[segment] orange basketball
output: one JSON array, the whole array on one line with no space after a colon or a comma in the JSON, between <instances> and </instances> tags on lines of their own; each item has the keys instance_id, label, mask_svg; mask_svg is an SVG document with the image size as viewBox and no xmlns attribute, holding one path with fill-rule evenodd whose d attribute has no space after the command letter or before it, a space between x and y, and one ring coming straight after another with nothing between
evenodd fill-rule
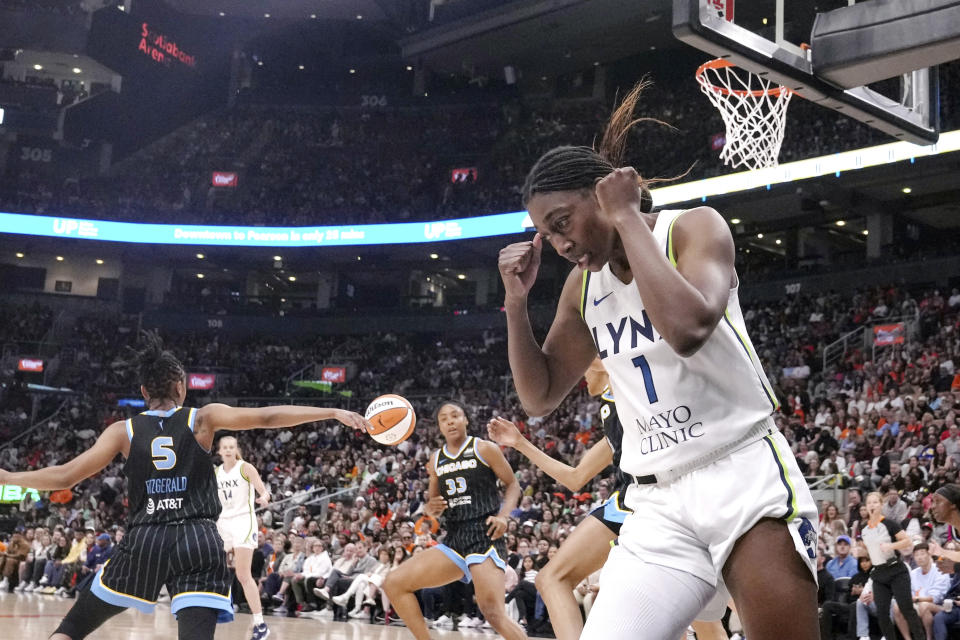
<instances>
[{"instance_id":1,"label":"orange basketball","mask_svg":"<svg viewBox=\"0 0 960 640\"><path fill-rule=\"evenodd\" d=\"M370 422L373 428L370 432L370 436L379 443L392 446L396 445L405 440L413 433L416 422L415 412L411 404L404 397L394 394L387 394L377 397L367 408L365 414L366 419Z\"/></svg>"}]
</instances>

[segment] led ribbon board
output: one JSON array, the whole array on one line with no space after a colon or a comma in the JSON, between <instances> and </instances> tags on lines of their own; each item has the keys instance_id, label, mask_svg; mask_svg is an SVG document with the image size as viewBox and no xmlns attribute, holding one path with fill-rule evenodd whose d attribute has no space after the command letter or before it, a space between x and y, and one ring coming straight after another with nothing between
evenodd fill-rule
<instances>
[{"instance_id":1,"label":"led ribbon board","mask_svg":"<svg viewBox=\"0 0 960 640\"><path fill-rule=\"evenodd\" d=\"M244 227L192 225L148 224L0 213L0 233L148 244L267 247L347 246L426 243L481 238L522 233L532 228L528 213L516 212L432 222L317 227ZM906 142L897 142L788 163L766 169L735 173L651 190L653 199L658 206L699 201L712 197L822 176L952 152L960 150L960 130L941 134L936 145L919 146Z\"/></svg>"}]
</instances>

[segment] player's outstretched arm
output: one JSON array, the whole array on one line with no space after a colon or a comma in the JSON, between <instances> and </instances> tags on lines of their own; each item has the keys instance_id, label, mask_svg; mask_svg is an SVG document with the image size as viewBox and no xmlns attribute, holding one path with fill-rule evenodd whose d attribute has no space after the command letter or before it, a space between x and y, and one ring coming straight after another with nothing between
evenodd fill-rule
<instances>
[{"instance_id":1,"label":"player's outstretched arm","mask_svg":"<svg viewBox=\"0 0 960 640\"><path fill-rule=\"evenodd\" d=\"M494 472L505 488L503 501L499 514L487 518L488 534L495 540L502 536L506 531L509 515L518 505L522 490L509 464L496 444L483 440L478 440L477 446L479 454Z\"/></svg>"},{"instance_id":2,"label":"player's outstretched arm","mask_svg":"<svg viewBox=\"0 0 960 640\"><path fill-rule=\"evenodd\" d=\"M197 417L198 424L204 429L219 430L245 430L259 428L286 428L308 423L333 419L356 429L367 431L372 427L362 415L342 409L287 405L256 408L238 408L218 403L212 403L198 410Z\"/></svg>"},{"instance_id":3,"label":"player's outstretched arm","mask_svg":"<svg viewBox=\"0 0 960 640\"><path fill-rule=\"evenodd\" d=\"M39 490L56 490L70 488L105 468L119 453L127 454L129 450L129 442L124 422L114 422L102 433L92 447L75 458L63 464L26 472L11 472L0 470L0 484L13 484Z\"/></svg>"},{"instance_id":4,"label":"player's outstretched arm","mask_svg":"<svg viewBox=\"0 0 960 640\"><path fill-rule=\"evenodd\" d=\"M578 465L574 467L553 458L536 447L520 433L514 423L501 417L496 417L488 422L488 434L490 439L503 446L510 446L522 454L540 469L571 491L577 491L613 462L612 451L605 438L592 446L583 457Z\"/></svg>"}]
</instances>

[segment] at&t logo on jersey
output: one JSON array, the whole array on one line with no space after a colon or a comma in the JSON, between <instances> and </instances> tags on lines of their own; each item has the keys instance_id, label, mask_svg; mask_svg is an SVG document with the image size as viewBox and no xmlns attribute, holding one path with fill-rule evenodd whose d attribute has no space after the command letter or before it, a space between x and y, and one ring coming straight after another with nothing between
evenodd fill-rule
<instances>
[{"instance_id":1,"label":"at&t logo on jersey","mask_svg":"<svg viewBox=\"0 0 960 640\"><path fill-rule=\"evenodd\" d=\"M657 413L648 419L641 417L636 419L636 426L643 437L640 443L641 454L645 455L666 449L672 446L677 446L704 435L702 422L693 420L692 410L687 405L680 405L672 409Z\"/></svg>"},{"instance_id":2,"label":"at&t logo on jersey","mask_svg":"<svg viewBox=\"0 0 960 640\"><path fill-rule=\"evenodd\" d=\"M174 509L180 509L182 506L182 498L167 498L156 500L149 498L146 505L146 514L151 515L158 511Z\"/></svg>"}]
</instances>

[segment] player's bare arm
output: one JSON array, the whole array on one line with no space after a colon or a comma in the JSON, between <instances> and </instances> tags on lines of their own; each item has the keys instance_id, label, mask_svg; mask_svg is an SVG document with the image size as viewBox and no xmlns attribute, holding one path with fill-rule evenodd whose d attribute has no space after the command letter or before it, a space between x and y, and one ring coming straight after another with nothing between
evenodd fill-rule
<instances>
[{"instance_id":1,"label":"player's bare arm","mask_svg":"<svg viewBox=\"0 0 960 640\"><path fill-rule=\"evenodd\" d=\"M254 466L246 462L242 462L241 474L247 478L258 494L257 503L265 507L270 503L270 494L259 473Z\"/></svg>"},{"instance_id":2,"label":"player's bare arm","mask_svg":"<svg viewBox=\"0 0 960 640\"><path fill-rule=\"evenodd\" d=\"M447 507L447 500L440 494L439 483L439 479L433 464L433 455L427 463L427 469L429 477L428 488L428 500L424 508L424 513L429 516L434 517L439 517Z\"/></svg>"},{"instance_id":3,"label":"player's bare arm","mask_svg":"<svg viewBox=\"0 0 960 640\"><path fill-rule=\"evenodd\" d=\"M734 265L735 247L726 223L716 211L708 207L700 207L686 212L675 221L673 232L673 246L678 264L674 267L660 248L640 210L640 194L635 170L629 167L617 169L597 184L596 190L601 209L613 222L617 230L631 271L647 312L654 326L678 355L688 357L701 348L722 318L735 277Z\"/></svg>"},{"instance_id":4,"label":"player's bare arm","mask_svg":"<svg viewBox=\"0 0 960 640\"><path fill-rule=\"evenodd\" d=\"M535 278L542 241L538 233L533 242L516 243L503 249L500 254L499 267L507 292L505 302L508 330L508 352L512 375L519 398L525 411L532 416L546 415L555 409L579 380L597 353L587 328L579 314L579 309L582 269L574 268L568 276L559 300L555 318L541 349L533 335L527 311L527 296Z\"/></svg>"},{"instance_id":5,"label":"player's bare arm","mask_svg":"<svg viewBox=\"0 0 960 640\"><path fill-rule=\"evenodd\" d=\"M25 472L11 472L0 470L0 484L14 484L40 490L56 490L69 488L102 470L121 452L126 457L129 453L129 439L126 432L125 423L121 421L111 424L99 437L91 448L68 462L38 470Z\"/></svg>"},{"instance_id":6,"label":"player's bare arm","mask_svg":"<svg viewBox=\"0 0 960 640\"><path fill-rule=\"evenodd\" d=\"M510 446L523 455L540 469L571 491L577 491L613 462L613 452L605 437L591 446L576 467L571 466L550 456L535 446L523 436L512 422L500 417L494 417L488 424L488 436L494 441L503 446Z\"/></svg>"},{"instance_id":7,"label":"player's bare arm","mask_svg":"<svg viewBox=\"0 0 960 640\"><path fill-rule=\"evenodd\" d=\"M517 507L522 491L512 469L498 446L488 441L477 439L476 444L479 453L494 472L504 487L504 497L500 511L496 516L488 516L486 523L489 527L487 533L494 540L500 538L506 531L509 514Z\"/></svg>"},{"instance_id":8,"label":"player's bare arm","mask_svg":"<svg viewBox=\"0 0 960 640\"><path fill-rule=\"evenodd\" d=\"M213 403L203 407L197 411L195 431L199 443L209 449L212 443L214 433L218 430L238 431L260 428L285 428L313 422L334 419L354 429L368 431L371 427L368 421L357 413L340 409L289 405L258 408L238 408L219 403Z\"/></svg>"}]
</instances>

